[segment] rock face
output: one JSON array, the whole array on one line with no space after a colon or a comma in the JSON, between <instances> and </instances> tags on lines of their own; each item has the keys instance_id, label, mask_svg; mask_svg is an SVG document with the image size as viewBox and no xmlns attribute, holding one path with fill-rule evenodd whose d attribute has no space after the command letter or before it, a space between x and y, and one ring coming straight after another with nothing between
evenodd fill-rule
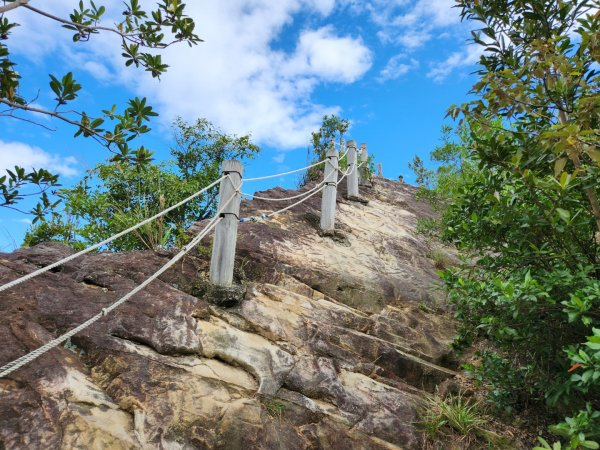
<instances>
[{"instance_id":1,"label":"rock face","mask_svg":"<svg viewBox=\"0 0 600 450\"><path fill-rule=\"evenodd\" d=\"M360 188L367 203L344 200L343 189L338 196L337 233L324 237L317 229L320 195L268 221L239 225L236 279L247 286L242 303L229 309L212 303L206 285L209 243L179 263L126 303L72 339L0 381L0 449L418 449L422 441L416 425L416 406L424 393L454 374L447 346L453 334L452 324L441 309L440 294L435 291L436 275L424 241L415 232L417 218L431 216L426 206L415 201L413 188L376 177L371 188ZM78 325L125 294L167 262L172 252L134 252L125 254L102 253L84 256L55 270L0 294L0 366ZM0 284L68 255L72 250L57 244L46 244L0 256ZM243 215L248 216L287 205L257 200L243 203ZM284 197L290 192L276 189L260 193L267 197Z\"/></svg>"}]
</instances>

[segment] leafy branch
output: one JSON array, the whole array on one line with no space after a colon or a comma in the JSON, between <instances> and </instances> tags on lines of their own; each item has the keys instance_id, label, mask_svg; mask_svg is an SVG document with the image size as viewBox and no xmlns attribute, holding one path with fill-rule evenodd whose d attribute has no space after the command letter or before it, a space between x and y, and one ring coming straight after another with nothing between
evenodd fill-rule
<instances>
[{"instance_id":1,"label":"leafy branch","mask_svg":"<svg viewBox=\"0 0 600 450\"><path fill-rule=\"evenodd\" d=\"M131 0L125 4L125 9L121 14L123 19L111 28L100 24L107 10L104 5L98 5L92 0L88 2L80 1L66 19L31 5L29 0L4 0L0 9L0 103L7 107L0 115L31 123L49 129L44 125L22 116L18 112L30 112L54 118L75 127L74 137L80 136L92 138L112 153L112 161L132 163L141 167L152 160L152 152L142 146L136 149L130 148L130 142L139 136L150 131L147 122L157 114L146 102L145 98L136 98L129 100L127 107L118 114L116 105L103 111L101 117L94 117L83 111L65 110L64 106L76 100L82 87L70 72L61 77L50 74L49 86L55 97L56 104L52 110L39 107L31 100L26 100L21 93L21 77L10 54L7 42L18 23L10 21L7 16L10 11L20 7L55 21L74 33L72 37L73 42L88 42L92 35L104 32L117 34L121 39L121 47L126 66L142 67L154 77L159 77L169 66L163 63L160 55L143 51L143 49L160 50L177 43L185 42L191 46L203 41L194 33L195 23L185 15L185 4L179 0L159 0L153 10L143 10L138 0ZM0 178L0 191L5 195L0 207L12 207L23 198L21 189L30 183L41 188L35 192L42 197L36 209L36 217L40 219L47 210L55 205L47 199L47 191L57 177L43 169L26 174L22 168L17 168L14 176ZM107 127L107 120L114 123L112 127ZM49 180L47 185L41 180Z\"/></svg>"}]
</instances>

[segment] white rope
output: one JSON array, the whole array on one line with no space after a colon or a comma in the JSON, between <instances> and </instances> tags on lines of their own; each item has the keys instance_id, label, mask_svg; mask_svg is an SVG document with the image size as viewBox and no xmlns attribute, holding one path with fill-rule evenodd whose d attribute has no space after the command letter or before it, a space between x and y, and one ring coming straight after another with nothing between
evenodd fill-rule
<instances>
[{"instance_id":1,"label":"white rope","mask_svg":"<svg viewBox=\"0 0 600 450\"><path fill-rule=\"evenodd\" d=\"M248 178L244 179L245 182L250 181L254 181L282 176L292 173L294 173L317 166L326 162L330 159L326 157L326 159L309 166L299 169L292 171L279 174L262 177L254 178ZM241 192L241 194L246 197L252 197L256 199L262 200L273 201L279 201L290 200L301 197L306 194L310 193L313 190L302 193L295 196L281 199L273 198L258 197L253 195ZM338 157L338 160L342 160L348 153L348 149L345 145L341 147L346 149L342 155ZM325 182L320 182L314 189L315 189ZM339 147L341 145L335 144Z\"/></svg>"},{"instance_id":2,"label":"white rope","mask_svg":"<svg viewBox=\"0 0 600 450\"><path fill-rule=\"evenodd\" d=\"M364 165L364 161L357 166L356 165L355 163L350 165L350 166L346 171L342 177L338 180L337 185L339 185L342 181L345 178L349 175L354 171L354 168L358 169L359 168L363 165Z\"/></svg>"},{"instance_id":3,"label":"white rope","mask_svg":"<svg viewBox=\"0 0 600 450\"><path fill-rule=\"evenodd\" d=\"M309 190L293 196L289 197L281 198L265 197L257 196L252 194L248 194L243 192L241 193L244 197L268 201L287 201L302 197L309 194L320 187L325 182L321 182Z\"/></svg>"},{"instance_id":4,"label":"white rope","mask_svg":"<svg viewBox=\"0 0 600 450\"><path fill-rule=\"evenodd\" d=\"M253 181L257 181L267 179L274 178L291 174L303 171L322 164L329 160L327 158L321 161L320 161L308 166L290 171L277 174L270 175L261 177L249 178L245 178L243 182ZM344 154L338 158L341 160L346 156L348 152L347 145L346 150Z\"/></svg>"},{"instance_id":5,"label":"white rope","mask_svg":"<svg viewBox=\"0 0 600 450\"><path fill-rule=\"evenodd\" d=\"M269 213L264 213L259 216L255 216L247 218L240 219L240 222L256 222L267 219L290 209L302 203L307 200L311 197L315 195L326 187L325 180L317 186L312 190L317 189L311 193L309 191L302 194L310 194L307 195L299 201L293 204L279 210ZM336 186L340 184L342 180L354 170L355 165L354 164L349 167L341 178L336 182ZM357 168L363 165L365 163L361 163ZM332 172L333 175L336 172Z\"/></svg>"},{"instance_id":6,"label":"white rope","mask_svg":"<svg viewBox=\"0 0 600 450\"><path fill-rule=\"evenodd\" d=\"M85 249L26 275L0 286L0 292L15 286L23 282L33 278L70 261L77 258L113 241L118 238L162 216L179 207L205 192L216 185L229 175L225 175L201 190L195 193L178 203L135 225L112 236L104 240Z\"/></svg>"},{"instance_id":7,"label":"white rope","mask_svg":"<svg viewBox=\"0 0 600 450\"><path fill-rule=\"evenodd\" d=\"M326 159L321 161L320 161L311 165L298 169L292 170L290 171L277 174L260 177L250 178L245 178L244 181L246 182L251 181L255 181L267 179L274 178L291 174L303 171L322 164L326 162L328 160Z\"/></svg>"},{"instance_id":8,"label":"white rope","mask_svg":"<svg viewBox=\"0 0 600 450\"><path fill-rule=\"evenodd\" d=\"M276 215L288 210L302 203L307 200L311 197L315 195L326 187L325 183L319 189L307 196L303 198L299 201L293 204L281 209L274 212L268 214L266 218L269 218Z\"/></svg>"},{"instance_id":9,"label":"white rope","mask_svg":"<svg viewBox=\"0 0 600 450\"><path fill-rule=\"evenodd\" d=\"M236 195L235 193L229 199L215 215L203 230L186 245L170 260L165 264L156 272L135 288L108 307L104 308L97 314L80 325L66 333L52 340L35 350L1 367L0 368L0 378L4 377L23 366L34 360L67 340L79 332L87 328L113 310L128 300L134 295L140 291L171 267L198 244L216 225L221 219L220 214Z\"/></svg>"},{"instance_id":10,"label":"white rope","mask_svg":"<svg viewBox=\"0 0 600 450\"><path fill-rule=\"evenodd\" d=\"M317 190L299 201L293 204L281 209L274 212L268 214L267 217L268 218L286 211L302 203L307 200L311 197L315 195L326 187L325 180L322 186ZM340 179L340 180L336 182L336 186L340 184L345 177L352 172L353 168L351 166L345 173ZM332 172L333 175L336 172Z\"/></svg>"}]
</instances>

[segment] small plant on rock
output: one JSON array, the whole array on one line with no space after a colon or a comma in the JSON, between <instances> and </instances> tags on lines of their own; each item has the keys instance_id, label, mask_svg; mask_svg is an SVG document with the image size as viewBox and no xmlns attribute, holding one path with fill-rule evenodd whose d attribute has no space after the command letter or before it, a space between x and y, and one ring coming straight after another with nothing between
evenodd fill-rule
<instances>
[{"instance_id":1,"label":"small plant on rock","mask_svg":"<svg viewBox=\"0 0 600 450\"><path fill-rule=\"evenodd\" d=\"M268 415L273 418L281 419L283 411L284 411L285 407L285 403L275 399L272 400L265 404L265 408L267 412Z\"/></svg>"},{"instance_id":2,"label":"small plant on rock","mask_svg":"<svg viewBox=\"0 0 600 450\"><path fill-rule=\"evenodd\" d=\"M490 420L484 413L480 402L466 397L462 392L455 395L450 395L445 398L435 395L427 396L419 412L419 423L429 441L438 442L442 439L458 440L465 448L472 448L472 445L483 442L490 444L498 445L502 443L502 438L490 430Z\"/></svg>"}]
</instances>

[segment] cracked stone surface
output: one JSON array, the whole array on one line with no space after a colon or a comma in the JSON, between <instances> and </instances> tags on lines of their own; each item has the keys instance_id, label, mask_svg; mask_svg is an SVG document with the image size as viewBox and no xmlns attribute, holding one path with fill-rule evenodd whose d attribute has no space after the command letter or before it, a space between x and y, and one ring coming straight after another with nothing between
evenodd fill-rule
<instances>
[{"instance_id":1,"label":"cracked stone surface","mask_svg":"<svg viewBox=\"0 0 600 450\"><path fill-rule=\"evenodd\" d=\"M243 301L229 309L211 303L203 286L207 282L209 243L162 275L159 279L97 323L0 382L0 449L420 449L421 436L416 426L416 407L423 394L454 375L448 344L455 333L434 283L438 282L424 242L415 232L417 217L431 217L432 213L414 198L415 188L376 177L372 187L360 187L367 204L346 201L343 188L338 193L337 225L343 240L322 236L315 227L321 200L316 196L300 206L267 222L240 224L235 278L247 288ZM19 357L88 319L136 286L170 259L173 251L90 254L0 294L0 366ZM45 244L0 255L0 284L71 254L72 250L57 244ZM269 211L272 205L257 200L243 203L243 216ZM290 193L279 188L261 193L267 197L284 197Z\"/></svg>"}]
</instances>

